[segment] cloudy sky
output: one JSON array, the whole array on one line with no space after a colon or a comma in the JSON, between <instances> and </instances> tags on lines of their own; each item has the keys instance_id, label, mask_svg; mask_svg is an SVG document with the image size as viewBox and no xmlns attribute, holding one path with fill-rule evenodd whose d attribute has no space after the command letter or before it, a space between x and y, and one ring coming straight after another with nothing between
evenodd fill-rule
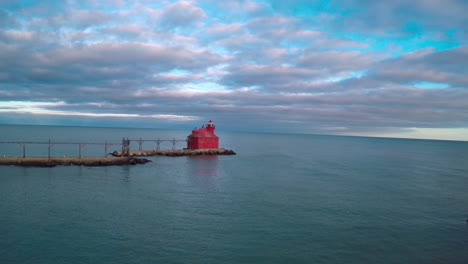
<instances>
[{"instance_id":1,"label":"cloudy sky","mask_svg":"<svg viewBox=\"0 0 468 264\"><path fill-rule=\"evenodd\" d=\"M0 124L25 124L173 128L191 129L213 118L219 129L247 131L429 138L468 140L468 0L292 0L286 1L264 0L199 0L193 1L57 0L0 0Z\"/></svg>"}]
</instances>

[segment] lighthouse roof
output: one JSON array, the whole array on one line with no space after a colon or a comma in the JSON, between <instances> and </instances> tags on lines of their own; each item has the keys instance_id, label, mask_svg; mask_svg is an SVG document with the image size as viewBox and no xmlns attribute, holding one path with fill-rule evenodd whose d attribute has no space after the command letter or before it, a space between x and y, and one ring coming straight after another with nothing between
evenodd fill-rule
<instances>
[{"instance_id":1,"label":"lighthouse roof","mask_svg":"<svg viewBox=\"0 0 468 264\"><path fill-rule=\"evenodd\" d=\"M191 135L188 136L190 137L217 137L214 133L213 129L208 128L204 127L203 128L195 129L193 130Z\"/></svg>"}]
</instances>

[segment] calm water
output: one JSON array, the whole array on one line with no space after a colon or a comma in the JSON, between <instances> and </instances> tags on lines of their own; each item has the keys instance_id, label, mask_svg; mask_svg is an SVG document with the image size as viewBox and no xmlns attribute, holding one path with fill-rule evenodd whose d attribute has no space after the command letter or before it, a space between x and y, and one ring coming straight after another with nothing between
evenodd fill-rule
<instances>
[{"instance_id":1,"label":"calm water","mask_svg":"<svg viewBox=\"0 0 468 264\"><path fill-rule=\"evenodd\" d=\"M143 165L115 167L66 167L42 168L0 167L0 263L336 263L468 263L468 142L453 142L302 135L229 133L217 131L223 147L235 149L239 154L235 156L201 157L152 157L153 162ZM82 128L28 126L0 126L0 140L36 140L118 142L122 137L139 138L185 138L190 131L135 129ZM54 156L72 156L77 154L77 147L55 145L51 150ZM16 145L0 145L0 155L22 155L21 147ZM83 148L84 156L99 156L104 154L103 148L88 145ZM47 146L37 146L26 149L29 156L47 156ZM156 148L154 143L144 143L144 149ZM172 148L168 142L163 148Z\"/></svg>"}]
</instances>

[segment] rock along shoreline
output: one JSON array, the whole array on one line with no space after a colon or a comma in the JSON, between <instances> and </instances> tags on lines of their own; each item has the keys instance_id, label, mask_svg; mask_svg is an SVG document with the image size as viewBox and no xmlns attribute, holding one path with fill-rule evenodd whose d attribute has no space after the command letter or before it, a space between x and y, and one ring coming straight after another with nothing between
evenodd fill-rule
<instances>
[{"instance_id":1,"label":"rock along shoreline","mask_svg":"<svg viewBox=\"0 0 468 264\"><path fill-rule=\"evenodd\" d=\"M52 158L44 157L28 157L24 158L16 157L0 157L0 165L7 166L35 167L46 167L65 166L69 166L73 165L78 166L106 166L125 165L129 165L144 164L152 161L147 159L142 158L126 157L84 157L80 158L76 157L50 157Z\"/></svg>"},{"instance_id":2,"label":"rock along shoreline","mask_svg":"<svg viewBox=\"0 0 468 264\"><path fill-rule=\"evenodd\" d=\"M128 154L129 157L155 156L170 156L172 157L183 156L210 155L237 155L233 150L229 150L222 148L217 149L191 149L169 150L130 150ZM122 157L124 152L120 151L115 151L110 154L116 157Z\"/></svg>"}]
</instances>

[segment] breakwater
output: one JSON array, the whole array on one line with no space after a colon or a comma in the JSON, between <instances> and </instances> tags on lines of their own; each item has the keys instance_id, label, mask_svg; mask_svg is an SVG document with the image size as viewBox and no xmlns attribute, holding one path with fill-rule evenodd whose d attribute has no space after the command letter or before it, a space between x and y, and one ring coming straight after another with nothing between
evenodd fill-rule
<instances>
[{"instance_id":1,"label":"breakwater","mask_svg":"<svg viewBox=\"0 0 468 264\"><path fill-rule=\"evenodd\" d=\"M36 167L44 167L67 166L75 165L78 166L102 166L125 165L129 165L144 164L152 161L147 159L130 157L63 157L55 157L51 158L45 157L28 157L24 158L16 157L0 157L0 165L9 166Z\"/></svg>"},{"instance_id":2,"label":"breakwater","mask_svg":"<svg viewBox=\"0 0 468 264\"><path fill-rule=\"evenodd\" d=\"M164 140L158 139L154 140L140 139L135 140L123 138L122 143L110 142L101 143L97 142L58 142L49 140L41 142L23 141L0 141L0 144L12 144L21 146L22 153L22 157L15 157L9 156L0 157L0 166L46 167L63 166L68 166L72 165L81 166L100 166L127 165L144 164L152 161L145 159L136 157L153 156L170 156L174 157L179 156L216 155L235 155L236 153L232 150L228 150L223 148L213 149L175 149L178 142L185 142L185 140ZM53 147L57 145L77 146L77 157L54 157ZM102 146L104 151L104 157L83 157L83 148L88 145ZM40 145L45 146L44 150L47 150L47 156L43 157L27 157L27 146L32 145ZM156 150L142 150L142 144L149 141L156 143ZM160 143L168 142L172 144L172 150L160 150ZM130 150L130 144L134 141L138 143L138 150ZM111 153L108 153L110 147L121 147L122 150L116 150ZM114 157L108 157L109 154Z\"/></svg>"},{"instance_id":3,"label":"breakwater","mask_svg":"<svg viewBox=\"0 0 468 264\"><path fill-rule=\"evenodd\" d=\"M186 156L209 155L236 155L236 153L232 150L222 148L217 149L190 149L168 150L130 150L126 156L123 151L115 151L110 154L114 156L119 157L127 156L131 157L154 156L169 156L173 157L182 156Z\"/></svg>"}]
</instances>

